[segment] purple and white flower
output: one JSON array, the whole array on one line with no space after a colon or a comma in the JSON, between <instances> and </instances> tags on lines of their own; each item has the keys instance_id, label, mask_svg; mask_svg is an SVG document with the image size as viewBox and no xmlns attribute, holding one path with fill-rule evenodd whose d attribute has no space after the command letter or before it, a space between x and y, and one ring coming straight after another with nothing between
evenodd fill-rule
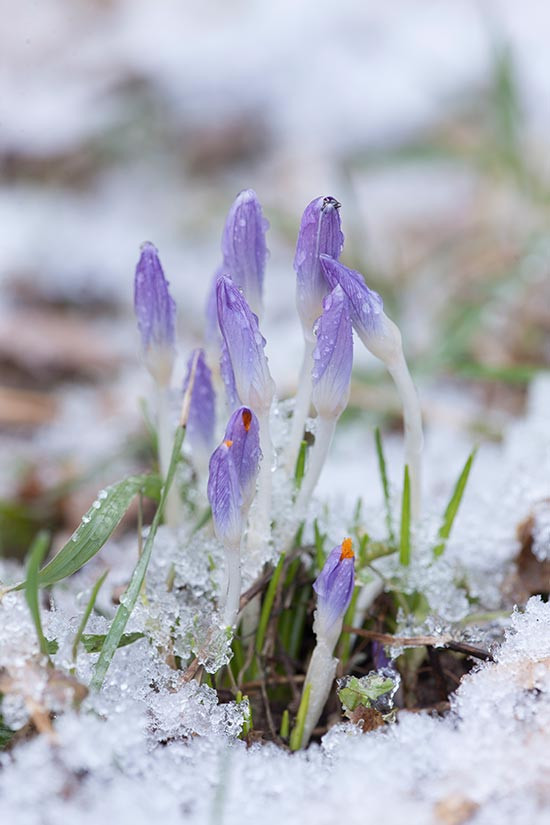
<instances>
[{"instance_id":1,"label":"purple and white flower","mask_svg":"<svg viewBox=\"0 0 550 825\"><path fill-rule=\"evenodd\" d=\"M175 325L176 305L169 292L169 284L164 275L156 247L150 241L142 244L140 257L135 271L134 292L134 304L146 363L148 368L157 382L164 385L169 382L174 359L175 347Z\"/></svg>"},{"instance_id":2,"label":"purple and white flower","mask_svg":"<svg viewBox=\"0 0 550 825\"><path fill-rule=\"evenodd\" d=\"M329 554L321 572L314 583L313 587L317 595L316 630L318 639L324 636L331 635L333 630L342 619L351 601L354 585L354 556L351 538L345 538L341 545L337 545Z\"/></svg>"},{"instance_id":3,"label":"purple and white flower","mask_svg":"<svg viewBox=\"0 0 550 825\"><path fill-rule=\"evenodd\" d=\"M244 527L242 509L243 501L241 487L235 466L231 454L232 442L228 440L223 442L213 453L210 460L207 493L212 512L213 523L217 538L227 548L235 551L239 548Z\"/></svg>"},{"instance_id":4,"label":"purple and white flower","mask_svg":"<svg viewBox=\"0 0 550 825\"><path fill-rule=\"evenodd\" d=\"M241 288L253 312L257 315L261 316L263 286L265 267L268 252L266 244L266 234L269 224L262 214L262 208L253 189L245 189L239 193L228 213L223 232L221 245L223 257L223 272L228 273L235 284Z\"/></svg>"},{"instance_id":5,"label":"purple and white flower","mask_svg":"<svg viewBox=\"0 0 550 825\"><path fill-rule=\"evenodd\" d=\"M312 400L319 416L326 418L337 418L346 407L349 397L353 355L353 338L349 307L349 303L341 287L337 285L323 300L323 312L318 322L316 331L317 343L313 353L312 388Z\"/></svg>"},{"instance_id":6,"label":"purple and white flower","mask_svg":"<svg viewBox=\"0 0 550 825\"><path fill-rule=\"evenodd\" d=\"M211 372L206 362L204 350L198 349L192 352L187 365L187 372L183 387L183 393L188 389L193 364L196 358L195 374L188 414L186 439L192 450L200 452L211 451L214 439L215 421L215 394L212 382Z\"/></svg>"},{"instance_id":7,"label":"purple and white flower","mask_svg":"<svg viewBox=\"0 0 550 825\"><path fill-rule=\"evenodd\" d=\"M230 456L235 467L241 490L243 517L248 512L256 491L256 485L259 471L260 461L262 457L259 438L259 423L257 417L250 408L243 406L236 410L229 419L224 436L225 443L231 442Z\"/></svg>"},{"instance_id":8,"label":"purple and white flower","mask_svg":"<svg viewBox=\"0 0 550 825\"><path fill-rule=\"evenodd\" d=\"M298 311L306 339L312 340L313 325L322 312L322 302L328 288L320 263L320 254L326 254L337 260L343 248L344 238L341 229L339 210L340 205L333 197L319 197L310 202L303 213L297 243L294 261L294 267L297 274L297 287L296 298Z\"/></svg>"}]
</instances>

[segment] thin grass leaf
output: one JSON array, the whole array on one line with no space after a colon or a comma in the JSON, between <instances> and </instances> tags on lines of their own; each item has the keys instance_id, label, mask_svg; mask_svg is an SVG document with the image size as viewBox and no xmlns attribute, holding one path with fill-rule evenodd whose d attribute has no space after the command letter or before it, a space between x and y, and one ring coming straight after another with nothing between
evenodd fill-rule
<instances>
[{"instance_id":1,"label":"thin grass leaf","mask_svg":"<svg viewBox=\"0 0 550 825\"><path fill-rule=\"evenodd\" d=\"M410 501L410 486L409 469L405 464L402 502L400 536L400 547L399 556L400 564L407 567L410 563L411 544L410 539L410 524L411 520Z\"/></svg>"},{"instance_id":2,"label":"thin grass leaf","mask_svg":"<svg viewBox=\"0 0 550 825\"><path fill-rule=\"evenodd\" d=\"M295 468L295 475L294 477L296 490L300 490L305 472L306 456L308 444L304 439L300 445L299 451Z\"/></svg>"},{"instance_id":3,"label":"thin grass leaf","mask_svg":"<svg viewBox=\"0 0 550 825\"><path fill-rule=\"evenodd\" d=\"M282 553L280 558L269 583L262 605L260 619L256 635L255 645L255 649L258 654L261 654L270 617L272 608L282 571L286 554Z\"/></svg>"},{"instance_id":4,"label":"thin grass leaf","mask_svg":"<svg viewBox=\"0 0 550 825\"><path fill-rule=\"evenodd\" d=\"M11 729L6 725L4 719L0 713L0 751L5 749L9 744L11 740L15 734L15 731Z\"/></svg>"},{"instance_id":5,"label":"thin grass leaf","mask_svg":"<svg viewBox=\"0 0 550 825\"><path fill-rule=\"evenodd\" d=\"M97 653L101 650L106 638L106 634L82 634L81 639L84 647L87 653ZM118 644L118 649L129 645L145 637L143 633L138 631L122 635Z\"/></svg>"},{"instance_id":6,"label":"thin grass leaf","mask_svg":"<svg viewBox=\"0 0 550 825\"><path fill-rule=\"evenodd\" d=\"M100 551L122 519L135 495L140 492L154 499L159 483L158 475L141 475L130 477L107 488L99 494L93 505L83 517L81 523L69 540L50 562L39 572L39 587L47 587L75 573ZM19 590L25 588L25 581L12 589Z\"/></svg>"},{"instance_id":7,"label":"thin grass leaf","mask_svg":"<svg viewBox=\"0 0 550 825\"><path fill-rule=\"evenodd\" d=\"M290 726L290 718L288 708L283 711L280 728L280 737L285 740L288 739Z\"/></svg>"},{"instance_id":8,"label":"thin grass leaf","mask_svg":"<svg viewBox=\"0 0 550 825\"><path fill-rule=\"evenodd\" d=\"M380 475L382 484L386 515L386 522L388 531L388 535L391 543L395 545L395 538L393 529L389 485L388 480L386 463L384 453L380 429L378 426L375 431L375 441Z\"/></svg>"},{"instance_id":9,"label":"thin grass leaf","mask_svg":"<svg viewBox=\"0 0 550 825\"><path fill-rule=\"evenodd\" d=\"M162 488L161 498L149 530L143 551L133 572L130 582L108 632L101 650L90 685L91 689L99 690L124 632L126 625L138 599L145 577L152 551L153 544L164 510L168 493L173 482L186 430L185 426L179 426L176 432L170 463L165 482Z\"/></svg>"},{"instance_id":10,"label":"thin grass leaf","mask_svg":"<svg viewBox=\"0 0 550 825\"><path fill-rule=\"evenodd\" d=\"M45 531L41 531L36 537L30 549L26 573L25 592L25 596L35 627L41 653L49 657L49 648L48 641L44 635L41 620L39 602L39 570L40 564L47 551L50 539L49 534Z\"/></svg>"},{"instance_id":11,"label":"thin grass leaf","mask_svg":"<svg viewBox=\"0 0 550 825\"><path fill-rule=\"evenodd\" d=\"M299 750L302 746L303 737L306 718L309 705L309 701L311 689L311 683L305 686L302 695L296 719L296 723L291 735L290 742L290 748L293 752Z\"/></svg>"},{"instance_id":12,"label":"thin grass leaf","mask_svg":"<svg viewBox=\"0 0 550 825\"><path fill-rule=\"evenodd\" d=\"M434 548L433 553L436 558L443 554L447 540L449 536L455 519L458 512L468 480L471 469L477 450L475 447L470 454L457 481L450 499L444 514L443 521L438 533L439 538L443 540Z\"/></svg>"},{"instance_id":13,"label":"thin grass leaf","mask_svg":"<svg viewBox=\"0 0 550 825\"><path fill-rule=\"evenodd\" d=\"M74 663L76 661L78 648L81 639L85 628L94 606L99 591L107 576L109 571L107 569L98 579L93 588L88 602L74 640L72 648L72 658Z\"/></svg>"}]
</instances>

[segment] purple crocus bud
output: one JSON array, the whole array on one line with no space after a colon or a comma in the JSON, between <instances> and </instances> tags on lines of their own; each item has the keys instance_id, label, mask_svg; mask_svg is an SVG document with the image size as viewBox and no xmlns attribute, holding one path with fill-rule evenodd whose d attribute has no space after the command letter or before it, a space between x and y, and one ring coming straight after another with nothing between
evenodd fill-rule
<instances>
[{"instance_id":1,"label":"purple crocus bud","mask_svg":"<svg viewBox=\"0 0 550 825\"><path fill-rule=\"evenodd\" d=\"M148 241L141 246L141 255L135 270L134 303L146 364L155 379L161 384L168 384L174 360L175 338L175 320L176 306L169 292L169 284L165 277L155 246Z\"/></svg>"},{"instance_id":2,"label":"purple crocus bud","mask_svg":"<svg viewBox=\"0 0 550 825\"><path fill-rule=\"evenodd\" d=\"M260 461L262 456L259 441L259 422L252 410L243 406L236 410L229 419L225 433L225 442L232 441L231 455L237 474L241 489L243 504L243 514L247 513L255 494Z\"/></svg>"},{"instance_id":3,"label":"purple crocus bud","mask_svg":"<svg viewBox=\"0 0 550 825\"><path fill-rule=\"evenodd\" d=\"M369 351L388 365L402 357L402 347L401 336L397 327L383 312L383 301L379 294L369 289L360 273L345 266L339 262L325 255L321 255L320 260L326 279L332 288L339 284L342 288L349 302L352 323L357 333Z\"/></svg>"},{"instance_id":4,"label":"purple crocus bud","mask_svg":"<svg viewBox=\"0 0 550 825\"><path fill-rule=\"evenodd\" d=\"M206 362L205 353L201 348L192 352L187 365L187 373L183 387L184 394L189 384L193 364L196 357L195 378L191 396L187 424L186 439L192 450L201 453L211 450L214 438L215 420L215 393L213 388L211 372Z\"/></svg>"},{"instance_id":5,"label":"purple crocus bud","mask_svg":"<svg viewBox=\"0 0 550 825\"><path fill-rule=\"evenodd\" d=\"M242 502L242 494L236 468L231 456L232 442L226 439L212 454L209 465L209 475L207 489L208 499L210 503L215 531L220 542L227 548L239 548L243 529Z\"/></svg>"},{"instance_id":6,"label":"purple crocus bud","mask_svg":"<svg viewBox=\"0 0 550 825\"><path fill-rule=\"evenodd\" d=\"M227 346L222 336L220 346L220 373L225 386L227 406L229 410L233 410L240 404L235 381L235 377Z\"/></svg>"},{"instance_id":7,"label":"purple crocus bud","mask_svg":"<svg viewBox=\"0 0 550 825\"><path fill-rule=\"evenodd\" d=\"M274 393L274 384L269 371L267 360L264 352L265 340L259 331L258 318L251 310L244 296L228 276L222 275L217 280L217 299L218 321L227 349L233 370L237 390L240 401L253 409L258 414L267 412L270 408Z\"/></svg>"},{"instance_id":8,"label":"purple crocus bud","mask_svg":"<svg viewBox=\"0 0 550 825\"><path fill-rule=\"evenodd\" d=\"M338 210L340 205L333 197L320 197L313 200L306 208L303 214L297 242L294 265L297 276L297 306L306 339L312 341L313 337L312 329L315 322L322 312L322 301L328 290L319 259L320 254L327 254L337 260L343 248L344 237L341 231L340 216Z\"/></svg>"},{"instance_id":9,"label":"purple crocus bud","mask_svg":"<svg viewBox=\"0 0 550 825\"><path fill-rule=\"evenodd\" d=\"M353 354L353 343L352 328L348 301L341 287L337 286L323 300L323 312L317 324L317 342L313 355L312 386L312 400L319 416L326 418L337 418L345 408L349 399Z\"/></svg>"},{"instance_id":10,"label":"purple crocus bud","mask_svg":"<svg viewBox=\"0 0 550 825\"><path fill-rule=\"evenodd\" d=\"M270 223L263 217L262 209L255 192L250 188L240 192L230 208L225 224L221 243L224 271L229 273L234 283L241 288L253 312L257 315L261 316L263 284L267 252L265 235Z\"/></svg>"},{"instance_id":11,"label":"purple crocus bud","mask_svg":"<svg viewBox=\"0 0 550 825\"><path fill-rule=\"evenodd\" d=\"M354 585L354 556L351 538L345 538L341 545L336 546L330 553L321 572L314 583L313 587L317 595L316 631L318 638L329 636L337 623L342 619L351 601Z\"/></svg>"}]
</instances>

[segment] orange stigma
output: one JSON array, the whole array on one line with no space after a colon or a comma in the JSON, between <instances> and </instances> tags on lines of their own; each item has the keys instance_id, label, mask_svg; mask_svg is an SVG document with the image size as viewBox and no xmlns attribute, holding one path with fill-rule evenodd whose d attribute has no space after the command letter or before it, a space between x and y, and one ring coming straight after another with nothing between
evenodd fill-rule
<instances>
[{"instance_id":1,"label":"orange stigma","mask_svg":"<svg viewBox=\"0 0 550 825\"><path fill-rule=\"evenodd\" d=\"M232 446L233 442L232 440L225 440L224 442L225 446L229 448L230 447Z\"/></svg>"},{"instance_id":2,"label":"orange stigma","mask_svg":"<svg viewBox=\"0 0 550 825\"><path fill-rule=\"evenodd\" d=\"M247 432L249 431L252 419L252 414L250 410L246 409L242 411L242 419L245 430Z\"/></svg>"},{"instance_id":3,"label":"orange stigma","mask_svg":"<svg viewBox=\"0 0 550 825\"><path fill-rule=\"evenodd\" d=\"M340 560L341 561L345 559L354 558L354 553L352 547L352 542L351 538L345 538L342 543L341 547L341 551Z\"/></svg>"}]
</instances>

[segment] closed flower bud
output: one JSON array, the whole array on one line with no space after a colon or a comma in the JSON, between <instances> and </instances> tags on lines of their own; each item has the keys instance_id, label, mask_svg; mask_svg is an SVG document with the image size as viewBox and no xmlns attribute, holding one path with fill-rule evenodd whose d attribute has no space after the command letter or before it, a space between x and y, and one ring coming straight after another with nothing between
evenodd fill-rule
<instances>
[{"instance_id":1,"label":"closed flower bud","mask_svg":"<svg viewBox=\"0 0 550 825\"><path fill-rule=\"evenodd\" d=\"M168 290L169 285L166 279L155 246L147 241L141 248L141 254L135 271L134 303L146 364L152 375L160 385L168 384L173 364L175 344L175 320L176 306Z\"/></svg>"},{"instance_id":2,"label":"closed flower bud","mask_svg":"<svg viewBox=\"0 0 550 825\"><path fill-rule=\"evenodd\" d=\"M213 453L210 460L207 493L211 508L215 532L219 540L226 548L239 548L243 529L242 506L242 497L241 488L234 463L231 457L232 442L228 440L223 442Z\"/></svg>"},{"instance_id":3,"label":"closed flower bud","mask_svg":"<svg viewBox=\"0 0 550 825\"><path fill-rule=\"evenodd\" d=\"M255 193L251 188L240 192L230 208L226 221L222 238L223 271L228 273L236 285L241 288L253 312L257 315L261 316L264 274L267 255L266 234L269 223L263 216L262 209Z\"/></svg>"},{"instance_id":4,"label":"closed flower bud","mask_svg":"<svg viewBox=\"0 0 550 825\"><path fill-rule=\"evenodd\" d=\"M337 418L346 407L349 397L353 355L353 339L348 300L340 286L336 286L323 302L323 312L317 324L317 343L313 355L314 364L312 374L312 400L319 416L327 418Z\"/></svg>"},{"instance_id":5,"label":"closed flower bud","mask_svg":"<svg viewBox=\"0 0 550 825\"><path fill-rule=\"evenodd\" d=\"M339 210L340 205L333 197L319 197L312 201L306 208L303 214L297 242L294 265L297 276L297 307L306 339L313 340L313 325L322 312L322 301L328 290L327 284L319 260L320 254L326 254L337 260L343 247L344 239L341 229Z\"/></svg>"},{"instance_id":6,"label":"closed flower bud","mask_svg":"<svg viewBox=\"0 0 550 825\"><path fill-rule=\"evenodd\" d=\"M264 413L270 408L274 393L274 383L271 377L264 351L265 341L259 330L257 317L251 310L243 294L232 281L229 276L219 276L217 283L217 306L219 326L225 343L233 371L237 391L240 401L253 409L257 414Z\"/></svg>"},{"instance_id":7,"label":"closed flower bud","mask_svg":"<svg viewBox=\"0 0 550 825\"><path fill-rule=\"evenodd\" d=\"M194 382L191 397L188 416L186 438L192 450L201 452L211 451L214 439L215 419L215 393L213 388L211 372L206 363L204 350L200 349L192 352L187 365L187 373L183 387L184 394L188 387L193 363L197 353Z\"/></svg>"},{"instance_id":8,"label":"closed flower bud","mask_svg":"<svg viewBox=\"0 0 550 825\"><path fill-rule=\"evenodd\" d=\"M320 574L314 583L313 587L317 595L317 605L315 630L318 639L331 635L336 626L339 636L341 621L351 601L354 585L354 556L351 539L345 538L341 545L336 546L330 553Z\"/></svg>"},{"instance_id":9,"label":"closed flower bud","mask_svg":"<svg viewBox=\"0 0 550 825\"><path fill-rule=\"evenodd\" d=\"M225 442L231 441L230 457L235 467L241 490L243 519L248 511L255 494L260 461L262 456L259 441L259 422L252 410L243 406L236 410L230 418L225 433Z\"/></svg>"}]
</instances>

